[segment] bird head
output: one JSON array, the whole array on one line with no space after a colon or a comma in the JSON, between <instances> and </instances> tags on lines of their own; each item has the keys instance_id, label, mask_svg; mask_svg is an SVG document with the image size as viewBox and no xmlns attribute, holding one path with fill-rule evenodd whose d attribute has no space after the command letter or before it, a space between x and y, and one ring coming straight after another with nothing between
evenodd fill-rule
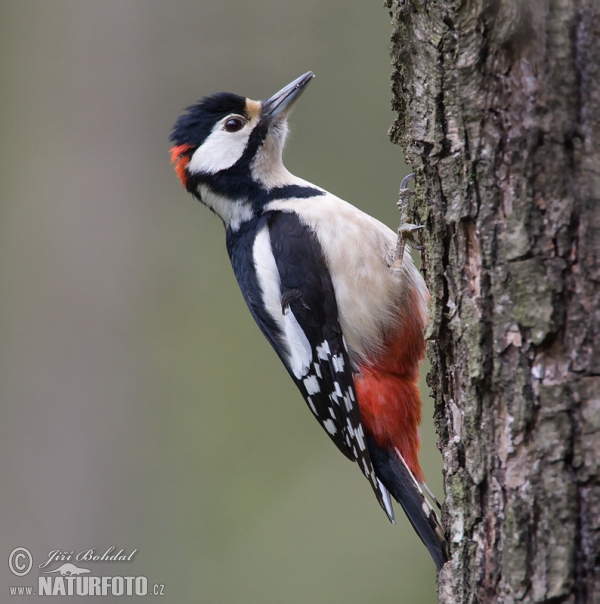
<instances>
[{"instance_id":1,"label":"bird head","mask_svg":"<svg viewBox=\"0 0 600 604\"><path fill-rule=\"evenodd\" d=\"M267 99L256 101L235 94L222 92L204 98L196 104L187 108L186 113L177 120L170 138L172 143L171 154L175 169L185 188L219 214L214 197L235 202L249 199L263 191L287 184L286 179L291 176L283 166L282 153L288 129L287 118L293 105L313 77L313 72L307 72Z\"/></svg>"}]
</instances>

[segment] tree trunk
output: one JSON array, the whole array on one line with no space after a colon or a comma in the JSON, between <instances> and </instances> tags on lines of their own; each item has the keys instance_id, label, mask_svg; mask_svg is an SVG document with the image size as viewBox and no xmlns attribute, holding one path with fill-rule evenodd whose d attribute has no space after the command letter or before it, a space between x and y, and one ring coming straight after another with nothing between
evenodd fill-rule
<instances>
[{"instance_id":1,"label":"tree trunk","mask_svg":"<svg viewBox=\"0 0 600 604\"><path fill-rule=\"evenodd\" d=\"M451 546L451 560L439 574L439 603L487 602L593 602L600 592L600 579L595 567L600 529L600 499L598 469L600 418L600 155L600 15L597 0L389 0L394 29L392 39L394 107L399 115L391 130L391 139L403 145L418 182L413 221L424 225L423 267L432 296L429 355L433 367L428 379L436 401L435 414L444 463L446 499L444 519Z\"/></svg>"}]
</instances>

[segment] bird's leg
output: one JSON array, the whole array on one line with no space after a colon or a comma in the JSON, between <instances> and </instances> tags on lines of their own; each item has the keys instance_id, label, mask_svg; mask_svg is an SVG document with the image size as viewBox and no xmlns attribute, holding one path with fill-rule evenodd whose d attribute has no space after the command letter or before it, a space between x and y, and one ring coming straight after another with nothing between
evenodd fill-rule
<instances>
[{"instance_id":1,"label":"bird's leg","mask_svg":"<svg viewBox=\"0 0 600 604\"><path fill-rule=\"evenodd\" d=\"M402 180L399 192L399 198L397 206L401 214L401 218L400 225L398 229L398 238L394 258L394 264L401 264L403 260L404 256L405 247L407 243L412 243L415 250L424 249L415 243L414 234L415 232L424 228L423 225L415 225L409 222L409 200L414 197L415 193L408 188L408 182L414 178L414 174L410 174Z\"/></svg>"}]
</instances>

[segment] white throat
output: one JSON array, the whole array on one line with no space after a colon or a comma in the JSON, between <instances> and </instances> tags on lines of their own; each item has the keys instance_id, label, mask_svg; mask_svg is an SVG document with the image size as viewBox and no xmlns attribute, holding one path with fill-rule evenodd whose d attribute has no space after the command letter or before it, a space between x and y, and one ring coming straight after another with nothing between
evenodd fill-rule
<instances>
[{"instance_id":1,"label":"white throat","mask_svg":"<svg viewBox=\"0 0 600 604\"><path fill-rule=\"evenodd\" d=\"M254 212L251 204L245 199L233 200L215 193L206 185L200 185L199 190L202 202L219 216L223 221L226 227L231 228L234 232L238 230L243 223L251 220L254 216Z\"/></svg>"}]
</instances>

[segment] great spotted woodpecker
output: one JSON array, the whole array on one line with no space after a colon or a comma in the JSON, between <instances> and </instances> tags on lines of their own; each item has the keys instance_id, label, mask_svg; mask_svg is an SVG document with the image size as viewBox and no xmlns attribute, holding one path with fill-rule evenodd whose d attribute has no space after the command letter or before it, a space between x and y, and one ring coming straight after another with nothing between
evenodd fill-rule
<instances>
[{"instance_id":1,"label":"great spotted woodpecker","mask_svg":"<svg viewBox=\"0 0 600 604\"><path fill-rule=\"evenodd\" d=\"M226 242L233 269L251 314L285 366L315 417L342 453L360 467L391 522L395 522L390 495L399 502L439 569L447 559L447 546L438 517L422 492L424 477L418 461L421 403L417 383L419 363L424 356L428 293L422 277L413 264L408 250L395 260L396 235L382 223L321 188L291 174L282 164L282 152L288 130L287 119L290 109L314 76L310 71L264 101L255 101L230 93L219 93L201 100L177 120L172 133L172 161L185 188L221 218L226 228Z\"/></svg>"}]
</instances>

